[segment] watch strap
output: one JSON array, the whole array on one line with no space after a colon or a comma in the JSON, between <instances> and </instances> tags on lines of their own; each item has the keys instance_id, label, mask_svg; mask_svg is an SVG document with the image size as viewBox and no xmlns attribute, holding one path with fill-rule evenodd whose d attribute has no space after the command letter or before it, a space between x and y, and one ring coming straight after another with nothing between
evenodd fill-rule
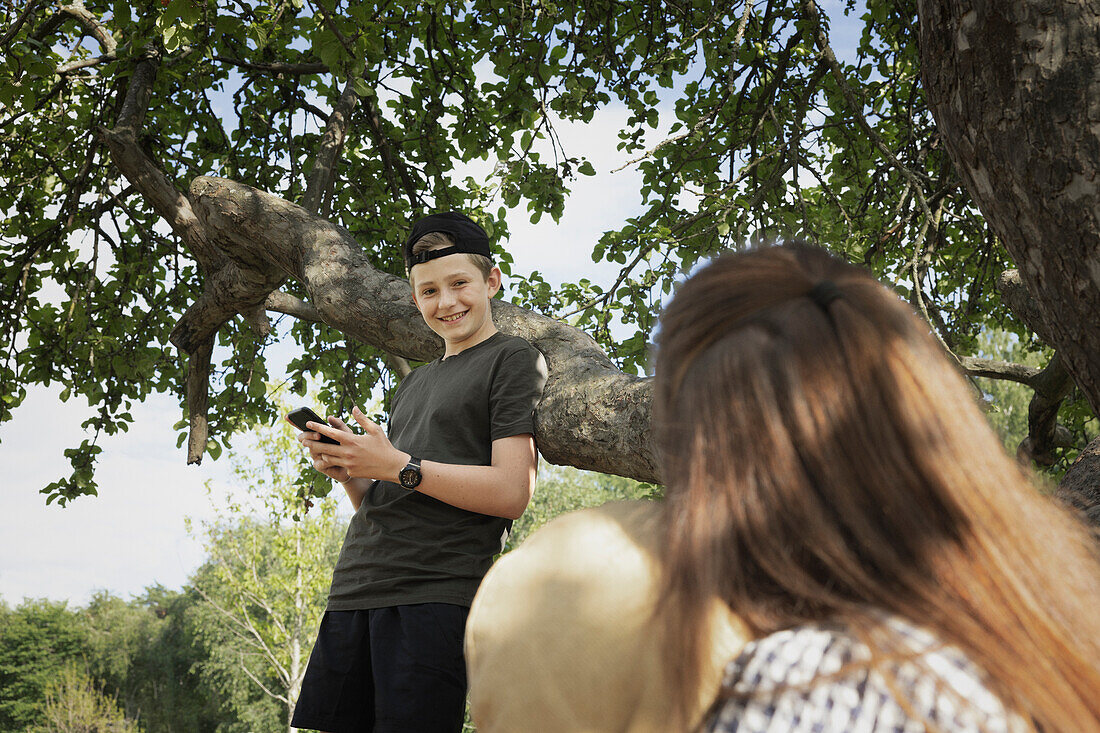
<instances>
[{"instance_id":1,"label":"watch strap","mask_svg":"<svg viewBox=\"0 0 1100 733\"><path fill-rule=\"evenodd\" d=\"M410 455L410 460L402 470L399 475L399 483L404 489L413 490L420 484L422 479L421 464L421 459Z\"/></svg>"}]
</instances>

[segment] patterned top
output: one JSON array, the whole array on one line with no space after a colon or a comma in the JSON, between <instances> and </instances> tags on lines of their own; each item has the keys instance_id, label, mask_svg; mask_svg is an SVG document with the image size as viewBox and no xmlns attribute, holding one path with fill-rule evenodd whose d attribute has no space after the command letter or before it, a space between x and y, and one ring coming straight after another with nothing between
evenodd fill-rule
<instances>
[{"instance_id":1,"label":"patterned top","mask_svg":"<svg viewBox=\"0 0 1100 733\"><path fill-rule=\"evenodd\" d=\"M985 686L986 675L957 648L940 643L932 634L897 617L882 617L879 632L886 631L896 650L868 665L873 655L867 643L840 625L811 624L780 631L748 644L741 654L727 666L723 692L731 696L711 715L706 730L720 733L921 733L930 729L950 732L1019 733L1030 729L1019 715L1006 709L1001 700Z\"/></svg>"}]
</instances>

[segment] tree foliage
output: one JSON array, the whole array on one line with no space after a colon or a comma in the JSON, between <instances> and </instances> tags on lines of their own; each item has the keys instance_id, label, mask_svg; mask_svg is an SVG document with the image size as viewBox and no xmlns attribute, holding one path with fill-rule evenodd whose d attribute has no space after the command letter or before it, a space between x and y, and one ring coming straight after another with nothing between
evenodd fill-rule
<instances>
[{"instance_id":1,"label":"tree foliage","mask_svg":"<svg viewBox=\"0 0 1100 733\"><path fill-rule=\"evenodd\" d=\"M212 686L196 672L208 653L199 641L195 607L198 595L152 586L143 596L126 601L105 593L96 594L84 608L69 609L68 604L28 599L14 609L0 605L0 731L38 730L36 726L53 725L57 729L66 715L71 714L74 726L85 714L116 721L121 713L128 722L118 725L136 725L147 731L213 731L218 723L218 697Z\"/></svg>"},{"instance_id":2,"label":"tree foliage","mask_svg":"<svg viewBox=\"0 0 1100 733\"><path fill-rule=\"evenodd\" d=\"M94 436L68 452L73 471L44 490L51 501L93 492L97 437L127 428L131 404L154 392L186 393L185 361L167 340L191 308L223 306L225 315L205 353L214 355L210 395L188 405L190 424L210 418L197 451L217 453L237 430L275 417L265 394L265 348L276 336L293 338L301 353L289 366L289 381L302 394L308 374L322 380L321 402L340 408L378 384L391 387L401 369L379 351L318 322L300 282L274 282L269 300L225 306L225 253L202 237L183 189L198 175L221 175L276 194L335 221L355 237L376 270L400 273L399 243L410 219L433 208L470 210L500 242L508 235L509 216L560 217L575 177L595 173L591 164L566 150L554 126L564 120L586 122L607 108L627 111L618 146L642 176L635 213L623 212L621 225L592 243L592 258L621 266L611 285L580 279L554 290L538 272L524 273L513 297L518 304L576 325L593 335L625 372L643 373L657 308L682 273L721 249L776 238L806 238L867 266L902 293L971 372L1021 381L1004 364L971 364L982 328L998 326L1028 341L1032 330L1008 309L994 283L1012 264L953 169L921 88L915 0L847 0L822 10L814 0L740 0L666 3L601 0L513 3L496 0L364 3L341 0L274 0L253 5L214 0L110 1L59 7L35 0L4 12L0 77L0 208L6 215L0 242L9 265L0 276L0 294L9 305L0 319L0 421L9 419L31 385L61 382L65 399L78 394L98 411L86 424ZM855 47L834 49L829 29L844 17L863 27ZM266 332L261 307L296 316Z\"/></svg>"},{"instance_id":3,"label":"tree foliage","mask_svg":"<svg viewBox=\"0 0 1100 733\"><path fill-rule=\"evenodd\" d=\"M536 490L530 503L521 517L514 522L505 547L506 552L519 546L527 537L556 516L572 511L600 505L610 501L647 498L653 498L656 493L655 487L633 481L622 477L578 470L570 467L560 467L542 463L539 468Z\"/></svg>"},{"instance_id":4,"label":"tree foliage","mask_svg":"<svg viewBox=\"0 0 1100 733\"><path fill-rule=\"evenodd\" d=\"M106 593L98 593L79 613L81 625L87 633L86 669L91 678L103 686L103 691L116 699L130 719L137 720L146 731L174 730L213 730L220 706L210 684L197 671L209 654L202 644L197 606L200 598L193 590L173 591L156 584L147 588L142 595L127 601Z\"/></svg>"},{"instance_id":5,"label":"tree foliage","mask_svg":"<svg viewBox=\"0 0 1100 733\"><path fill-rule=\"evenodd\" d=\"M15 609L0 605L0 730L10 731L25 730L39 723L43 718L47 692L54 680L59 678L69 663L81 660L86 645L86 636L75 615L64 603L28 600Z\"/></svg>"},{"instance_id":6,"label":"tree foliage","mask_svg":"<svg viewBox=\"0 0 1100 733\"><path fill-rule=\"evenodd\" d=\"M82 670L75 665L65 667L58 678L52 681L47 690L42 724L32 729L44 733L142 733L142 728L124 715L116 700L110 697Z\"/></svg>"}]
</instances>

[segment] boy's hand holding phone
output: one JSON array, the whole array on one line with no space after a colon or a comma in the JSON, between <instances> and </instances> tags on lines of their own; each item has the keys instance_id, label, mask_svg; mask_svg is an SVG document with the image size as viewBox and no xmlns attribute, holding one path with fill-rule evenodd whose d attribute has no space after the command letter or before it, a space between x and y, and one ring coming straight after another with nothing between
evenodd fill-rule
<instances>
[{"instance_id":1,"label":"boy's hand holding phone","mask_svg":"<svg viewBox=\"0 0 1100 733\"><path fill-rule=\"evenodd\" d=\"M341 443L335 436L323 434L321 430L334 431L338 434L342 433L353 434L346 424L338 418L332 417L327 422L308 407L301 407L286 415L286 420L301 431L297 439L309 450L315 469L340 482L347 482L351 477L347 469L334 460L332 455L325 449L331 446L340 447Z\"/></svg>"},{"instance_id":2,"label":"boy's hand holding phone","mask_svg":"<svg viewBox=\"0 0 1100 733\"><path fill-rule=\"evenodd\" d=\"M303 432L313 432L316 434L309 439L331 444L339 444L339 441L327 436L316 433L315 429L308 426L309 421L322 425L327 425L326 421L308 407L301 407L294 410L286 415L286 420Z\"/></svg>"},{"instance_id":3,"label":"boy's hand holding phone","mask_svg":"<svg viewBox=\"0 0 1100 733\"><path fill-rule=\"evenodd\" d=\"M353 433L348 426L337 418L329 418L330 426L311 419L309 430L319 437L314 441L313 435L302 434L299 439L310 451L317 469L338 480L345 481L350 477L396 481L399 473L410 460L409 454L398 450L392 445L383 428L369 419L359 408L355 406L351 414L363 430L362 434ZM329 438L338 445L322 442L324 437Z\"/></svg>"}]
</instances>

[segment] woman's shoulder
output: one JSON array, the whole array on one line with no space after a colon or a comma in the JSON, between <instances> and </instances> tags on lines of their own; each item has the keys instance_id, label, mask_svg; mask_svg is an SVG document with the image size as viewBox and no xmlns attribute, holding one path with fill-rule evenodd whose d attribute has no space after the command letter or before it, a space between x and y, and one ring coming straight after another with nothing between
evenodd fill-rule
<instances>
[{"instance_id":1,"label":"woman's shoulder","mask_svg":"<svg viewBox=\"0 0 1100 733\"><path fill-rule=\"evenodd\" d=\"M808 624L780 631L749 643L726 669L722 699L709 721L709 731L748 733L776 730L904 732L932 729L1013 733L1027 729L1020 718L1006 710L1000 699L987 687L984 673L959 648L943 643L926 630L896 616L880 616L870 626L857 631L840 624Z\"/></svg>"}]
</instances>

